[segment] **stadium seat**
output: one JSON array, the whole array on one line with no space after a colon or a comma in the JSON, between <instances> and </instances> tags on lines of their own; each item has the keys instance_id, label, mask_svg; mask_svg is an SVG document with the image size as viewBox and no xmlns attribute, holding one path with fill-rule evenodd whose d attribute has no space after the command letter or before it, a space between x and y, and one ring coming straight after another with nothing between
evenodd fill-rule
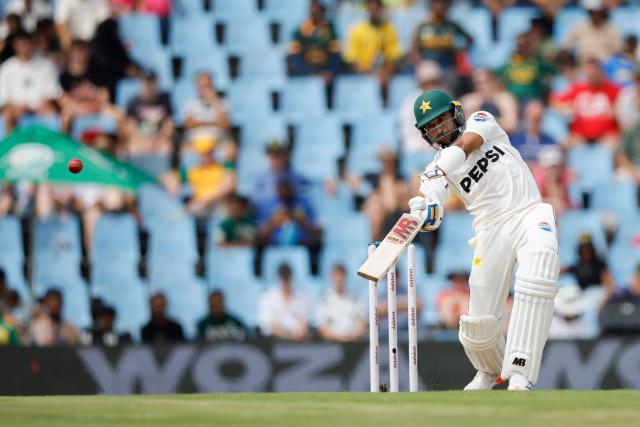
<instances>
[{"instance_id":1,"label":"stadium seat","mask_svg":"<svg viewBox=\"0 0 640 427\"><path fill-rule=\"evenodd\" d=\"M608 148L595 144L576 147L570 149L567 156L567 165L577 176L575 181L571 183L569 188L570 196L574 202L579 204L581 200L581 193L590 193L598 183L607 182L610 180L613 173L614 161L612 152Z\"/></svg>"},{"instance_id":2,"label":"stadium seat","mask_svg":"<svg viewBox=\"0 0 640 427\"><path fill-rule=\"evenodd\" d=\"M135 46L130 52L132 59L140 65L143 69L153 71L157 76L159 87L165 90L170 89L173 83L172 58L168 50L161 48L156 48L149 46L144 46L139 48Z\"/></svg>"},{"instance_id":3,"label":"stadium seat","mask_svg":"<svg viewBox=\"0 0 640 427\"><path fill-rule=\"evenodd\" d=\"M23 274L23 269L24 257L21 226L19 221L16 217L10 216L0 217L0 266L5 272L7 283L9 287L18 291L23 298L28 295L28 291Z\"/></svg>"},{"instance_id":4,"label":"stadium seat","mask_svg":"<svg viewBox=\"0 0 640 427\"><path fill-rule=\"evenodd\" d=\"M498 21L498 37L501 42L516 40L514 39L521 33L528 31L531 27L531 20L539 15L539 11L533 7L509 7L500 13Z\"/></svg>"},{"instance_id":5,"label":"stadium seat","mask_svg":"<svg viewBox=\"0 0 640 427\"><path fill-rule=\"evenodd\" d=\"M199 281L194 279L182 282L179 287L173 287L164 291L168 301L168 315L173 318L181 324L185 338L188 340L194 340L197 335L197 323L207 312L207 294L205 286Z\"/></svg>"},{"instance_id":6,"label":"stadium seat","mask_svg":"<svg viewBox=\"0 0 640 427\"><path fill-rule=\"evenodd\" d=\"M564 7L556 14L553 29L553 41L555 45L563 45L572 29L577 25L587 20L588 18L587 12L582 8L578 7Z\"/></svg>"},{"instance_id":7,"label":"stadium seat","mask_svg":"<svg viewBox=\"0 0 640 427\"><path fill-rule=\"evenodd\" d=\"M192 217L185 215L164 221L154 222L150 228L148 256L149 266L149 281L152 289L164 289L182 286L181 280L193 281L195 277L195 266L198 259L196 236L196 228Z\"/></svg>"},{"instance_id":8,"label":"stadium seat","mask_svg":"<svg viewBox=\"0 0 640 427\"><path fill-rule=\"evenodd\" d=\"M265 6L263 13L269 22L279 24L280 30L278 44L282 46L288 43L294 30L307 18L309 7L309 0L266 0Z\"/></svg>"},{"instance_id":9,"label":"stadium seat","mask_svg":"<svg viewBox=\"0 0 640 427\"><path fill-rule=\"evenodd\" d=\"M145 285L137 278L130 281L114 283L109 286L92 286L92 296L101 298L107 304L114 307L117 313L115 329L118 333L126 332L130 333L135 340L139 340L141 329L149 320L150 316L149 311L149 293L146 285Z\"/></svg>"},{"instance_id":10,"label":"stadium seat","mask_svg":"<svg viewBox=\"0 0 640 427\"><path fill-rule=\"evenodd\" d=\"M210 289L222 288L227 290L227 283L247 282L251 282L255 280L254 271L254 252L253 248L247 247L240 247L226 248L213 246L209 248L207 255L207 281Z\"/></svg>"},{"instance_id":11,"label":"stadium seat","mask_svg":"<svg viewBox=\"0 0 640 427\"><path fill-rule=\"evenodd\" d=\"M636 1L636 6L623 6L615 8L611 12L610 21L622 36L633 35L640 38L640 27L638 24L640 21L640 6Z\"/></svg>"},{"instance_id":12,"label":"stadium seat","mask_svg":"<svg viewBox=\"0 0 640 427\"><path fill-rule=\"evenodd\" d=\"M57 114L38 115L32 114L27 114L21 116L18 123L18 127L38 126L42 126L55 131L61 131L61 120L59 115Z\"/></svg>"},{"instance_id":13,"label":"stadium seat","mask_svg":"<svg viewBox=\"0 0 640 427\"><path fill-rule=\"evenodd\" d=\"M343 183L339 183L335 193L330 193L325 189L324 185L315 185L310 187L306 195L314 207L317 216L321 224L325 224L332 221L336 218L341 218L354 212L354 197L349 187Z\"/></svg>"},{"instance_id":14,"label":"stadium seat","mask_svg":"<svg viewBox=\"0 0 640 427\"><path fill-rule=\"evenodd\" d=\"M336 220L325 224L325 242L328 244L337 244L350 245L353 247L367 246L372 240L370 224L368 217L360 213L354 212L339 218L333 218Z\"/></svg>"},{"instance_id":15,"label":"stadium seat","mask_svg":"<svg viewBox=\"0 0 640 427\"><path fill-rule=\"evenodd\" d=\"M418 281L416 288L418 297L422 302L422 311L420 315L420 323L424 325L433 326L437 326L440 322L436 304L438 294L449 287L449 282L445 276L434 274L425 276L423 280Z\"/></svg>"},{"instance_id":16,"label":"stadium seat","mask_svg":"<svg viewBox=\"0 0 640 427\"><path fill-rule=\"evenodd\" d=\"M67 282L62 290L63 294L63 317L79 329L91 328L92 322L89 300L89 294L87 286L83 280L79 280L72 282Z\"/></svg>"},{"instance_id":17,"label":"stadium seat","mask_svg":"<svg viewBox=\"0 0 640 427\"><path fill-rule=\"evenodd\" d=\"M125 112L129 103L135 96L139 94L141 87L140 81L134 78L125 78L118 81L116 88L115 101L117 106Z\"/></svg>"},{"instance_id":18,"label":"stadium seat","mask_svg":"<svg viewBox=\"0 0 640 427\"><path fill-rule=\"evenodd\" d=\"M443 276L445 276L454 271L470 271L472 264L474 254L474 250L466 242L465 244L439 245L435 253L434 272Z\"/></svg>"},{"instance_id":19,"label":"stadium seat","mask_svg":"<svg viewBox=\"0 0 640 427\"><path fill-rule=\"evenodd\" d=\"M241 147L251 147L256 149L263 153L266 146L274 140L286 143L287 139L287 128L283 118L279 115L262 115L253 117L242 126L240 136L240 143Z\"/></svg>"},{"instance_id":20,"label":"stadium seat","mask_svg":"<svg viewBox=\"0 0 640 427\"><path fill-rule=\"evenodd\" d=\"M416 6L409 8L397 8L390 10L390 20L395 26L403 51L410 52L411 50L414 33L416 26L425 18L426 14L424 8L420 6Z\"/></svg>"},{"instance_id":21,"label":"stadium seat","mask_svg":"<svg viewBox=\"0 0 640 427\"><path fill-rule=\"evenodd\" d=\"M255 16L257 12L255 0L214 0L213 14L216 19L228 22L241 22L246 19Z\"/></svg>"},{"instance_id":22,"label":"stadium seat","mask_svg":"<svg viewBox=\"0 0 640 427\"><path fill-rule=\"evenodd\" d=\"M296 77L288 79L284 87L282 94L282 102L280 112L290 123L299 123L310 117L323 115L327 113L327 102L324 82L318 77L314 76L308 77Z\"/></svg>"},{"instance_id":23,"label":"stadium seat","mask_svg":"<svg viewBox=\"0 0 640 427\"><path fill-rule=\"evenodd\" d=\"M390 114L384 114L382 115L367 117L354 122L353 127L351 145L347 162L347 169L349 173L362 176L368 173L373 173L380 170L380 161L378 157L379 152L384 149L389 149L397 153L398 149L398 142L396 121L394 115Z\"/></svg>"},{"instance_id":24,"label":"stadium seat","mask_svg":"<svg viewBox=\"0 0 640 427\"><path fill-rule=\"evenodd\" d=\"M215 286L211 289L222 291L225 298L225 302L228 312L239 317L244 324L250 328L256 328L258 325L258 306L260 298L265 289L257 279L251 280L243 280L233 277L221 284Z\"/></svg>"},{"instance_id":25,"label":"stadium seat","mask_svg":"<svg viewBox=\"0 0 640 427\"><path fill-rule=\"evenodd\" d=\"M566 211L559 220L558 228L559 236L560 249L559 253L561 266L571 266L577 261L577 250L581 235L586 234L590 235L597 253L601 256L607 255L607 246L604 227L599 216L596 212L583 210L576 210L572 211Z\"/></svg>"},{"instance_id":26,"label":"stadium seat","mask_svg":"<svg viewBox=\"0 0 640 427\"><path fill-rule=\"evenodd\" d=\"M505 41L501 42L497 42L486 45L480 44L474 44L469 51L469 58L475 67L480 68L497 69L507 64L509 61L514 49L513 41Z\"/></svg>"},{"instance_id":27,"label":"stadium seat","mask_svg":"<svg viewBox=\"0 0 640 427\"><path fill-rule=\"evenodd\" d=\"M344 147L342 135L342 129L338 121L335 117L328 115L324 116L319 116L311 118L299 124L296 131L296 145L304 145L323 146L330 152L339 155L344 153Z\"/></svg>"},{"instance_id":28,"label":"stadium seat","mask_svg":"<svg viewBox=\"0 0 640 427\"><path fill-rule=\"evenodd\" d=\"M217 90L224 91L227 89L230 81L230 76L227 59L221 50L214 50L212 51L192 51L183 58L182 71L180 81L191 82L192 85L195 84L195 78L199 72L208 72L213 78L214 86Z\"/></svg>"},{"instance_id":29,"label":"stadium seat","mask_svg":"<svg viewBox=\"0 0 640 427\"><path fill-rule=\"evenodd\" d=\"M442 222L440 229L439 242L440 244L447 245L459 246L467 245L469 240L474 237L474 231L472 227L472 218L469 212L465 210L459 210L445 213L446 220Z\"/></svg>"},{"instance_id":30,"label":"stadium seat","mask_svg":"<svg viewBox=\"0 0 640 427\"><path fill-rule=\"evenodd\" d=\"M90 255L92 271L91 281L93 286L109 288L124 283L130 283L138 279L137 271L139 256L138 230L135 221L130 214L106 214L99 217L94 228L92 248Z\"/></svg>"},{"instance_id":31,"label":"stadium seat","mask_svg":"<svg viewBox=\"0 0 640 427\"><path fill-rule=\"evenodd\" d=\"M180 80L176 81L171 90L171 102L174 121L178 124L182 124L185 118L185 113L184 108L189 102L196 99L198 95L196 89L194 79L181 78Z\"/></svg>"},{"instance_id":32,"label":"stadium seat","mask_svg":"<svg viewBox=\"0 0 640 427\"><path fill-rule=\"evenodd\" d=\"M485 48L491 46L491 23L492 19L489 10L483 7L469 7L461 3L460 6L455 6L450 9L449 18L463 28L466 32L470 34L474 41L473 44L476 47Z\"/></svg>"},{"instance_id":33,"label":"stadium seat","mask_svg":"<svg viewBox=\"0 0 640 427\"><path fill-rule=\"evenodd\" d=\"M272 246L267 248L264 252L262 266L262 270L264 281L268 287L278 284L277 268L283 263L288 264L292 270L294 282L303 284L309 282L311 278L309 257L308 250L304 247L297 246L279 247Z\"/></svg>"},{"instance_id":34,"label":"stadium seat","mask_svg":"<svg viewBox=\"0 0 640 427\"><path fill-rule=\"evenodd\" d=\"M263 84L253 81L236 80L229 88L227 95L227 102L233 123L243 123L256 116L273 114L272 103L269 90Z\"/></svg>"},{"instance_id":35,"label":"stadium seat","mask_svg":"<svg viewBox=\"0 0 640 427\"><path fill-rule=\"evenodd\" d=\"M120 35L125 45L134 47L137 49L148 47L161 48L161 39L160 22L158 16L148 13L133 12L120 16L118 19Z\"/></svg>"},{"instance_id":36,"label":"stadium seat","mask_svg":"<svg viewBox=\"0 0 640 427\"><path fill-rule=\"evenodd\" d=\"M636 216L640 213L638 206L637 189L636 185L630 181L614 181L610 181L596 184L592 194L591 208L606 216L613 215L618 223L626 222L627 220Z\"/></svg>"},{"instance_id":37,"label":"stadium seat","mask_svg":"<svg viewBox=\"0 0 640 427\"><path fill-rule=\"evenodd\" d=\"M163 177L170 169L170 164L171 160L168 154L156 153L149 153L147 154L142 154L130 157L127 158L127 162L133 166L157 178Z\"/></svg>"},{"instance_id":38,"label":"stadium seat","mask_svg":"<svg viewBox=\"0 0 640 427\"><path fill-rule=\"evenodd\" d=\"M553 138L557 143L561 143L565 142L568 136L568 120L551 109L547 108L545 111L541 125L542 132Z\"/></svg>"},{"instance_id":39,"label":"stadium seat","mask_svg":"<svg viewBox=\"0 0 640 427\"><path fill-rule=\"evenodd\" d=\"M285 54L282 50L272 49L265 50L261 49L244 53L241 57L240 70L241 79L250 80L258 80L271 90L281 90L285 85L287 78Z\"/></svg>"},{"instance_id":40,"label":"stadium seat","mask_svg":"<svg viewBox=\"0 0 640 427\"><path fill-rule=\"evenodd\" d=\"M387 110L395 114L398 114L404 102L409 95L413 95L418 96L419 89L416 83L414 75L397 75L392 78L389 85L389 100Z\"/></svg>"},{"instance_id":41,"label":"stadium seat","mask_svg":"<svg viewBox=\"0 0 640 427\"><path fill-rule=\"evenodd\" d=\"M75 117L72 126L72 136L77 140L81 140L83 132L91 130L99 130L104 133L112 134L116 134L117 130L117 123L115 117L105 114L96 114L94 115L80 115Z\"/></svg>"},{"instance_id":42,"label":"stadium seat","mask_svg":"<svg viewBox=\"0 0 640 427\"><path fill-rule=\"evenodd\" d=\"M635 217L629 218L621 224L615 235L615 238L610 250L608 258L609 266L613 275L616 287L627 287L634 271L640 263L640 215L636 215Z\"/></svg>"},{"instance_id":43,"label":"stadium seat","mask_svg":"<svg viewBox=\"0 0 640 427\"><path fill-rule=\"evenodd\" d=\"M355 247L355 245L341 244L328 244L324 246L320 259L320 277L329 287L331 283L330 275L333 268L337 265L343 265L346 269L346 275L347 287L350 293L361 298L366 298L368 292L365 280L356 275L357 270L367 257L367 252L366 245L363 247Z\"/></svg>"},{"instance_id":44,"label":"stadium seat","mask_svg":"<svg viewBox=\"0 0 640 427\"><path fill-rule=\"evenodd\" d=\"M294 170L313 182L321 182L328 178L337 176L338 172L337 160L344 154L344 148L342 144L340 129L335 119L329 116L320 116L316 118L311 118L301 123L292 155L292 163Z\"/></svg>"},{"instance_id":45,"label":"stadium seat","mask_svg":"<svg viewBox=\"0 0 640 427\"><path fill-rule=\"evenodd\" d=\"M180 201L169 194L163 189L157 186L149 184L145 184L138 189L138 207L142 217L144 226L151 226L154 222L170 220L184 215L184 210Z\"/></svg>"},{"instance_id":46,"label":"stadium seat","mask_svg":"<svg viewBox=\"0 0 640 427\"><path fill-rule=\"evenodd\" d=\"M334 112L346 122L351 122L357 119L365 117L374 116L382 112L382 96L380 87L377 79L373 76L357 75L349 75L336 78L334 93Z\"/></svg>"},{"instance_id":47,"label":"stadium seat","mask_svg":"<svg viewBox=\"0 0 640 427\"><path fill-rule=\"evenodd\" d=\"M408 179L416 176L422 173L425 169L434 159L436 152L435 150L431 149L417 152L413 152L401 151L401 162L400 166L402 175Z\"/></svg>"},{"instance_id":48,"label":"stadium seat","mask_svg":"<svg viewBox=\"0 0 640 427\"><path fill-rule=\"evenodd\" d=\"M233 21L225 22L224 27L224 41L223 45L229 54L241 56L243 53L254 51L258 49L272 49L272 45L267 24L262 17L253 17L251 18L244 18L239 21Z\"/></svg>"},{"instance_id":49,"label":"stadium seat","mask_svg":"<svg viewBox=\"0 0 640 427\"><path fill-rule=\"evenodd\" d=\"M203 0L172 0L172 13L183 16L188 15L198 16L205 12Z\"/></svg>"},{"instance_id":50,"label":"stadium seat","mask_svg":"<svg viewBox=\"0 0 640 427\"><path fill-rule=\"evenodd\" d=\"M176 56L186 56L193 53L211 52L215 52L214 23L213 19L209 15L204 15L196 16L191 15L183 16L176 15L172 16L169 37L169 46L172 53Z\"/></svg>"}]
</instances>

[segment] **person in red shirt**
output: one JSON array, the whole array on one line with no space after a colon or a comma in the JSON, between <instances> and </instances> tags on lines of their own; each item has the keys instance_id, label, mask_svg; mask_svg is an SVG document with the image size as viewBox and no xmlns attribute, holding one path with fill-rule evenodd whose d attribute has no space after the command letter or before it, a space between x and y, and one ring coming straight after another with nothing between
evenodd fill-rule
<instances>
[{"instance_id":1,"label":"person in red shirt","mask_svg":"<svg viewBox=\"0 0 640 427\"><path fill-rule=\"evenodd\" d=\"M583 66L584 81L576 82L571 85L565 93L552 95L551 101L554 108L571 116L570 131L568 142L569 146L587 143L601 143L613 148L617 147L619 139L619 131L615 116L615 103L620 91L619 87L607 80L599 61L595 59L590 59Z\"/></svg>"}]
</instances>

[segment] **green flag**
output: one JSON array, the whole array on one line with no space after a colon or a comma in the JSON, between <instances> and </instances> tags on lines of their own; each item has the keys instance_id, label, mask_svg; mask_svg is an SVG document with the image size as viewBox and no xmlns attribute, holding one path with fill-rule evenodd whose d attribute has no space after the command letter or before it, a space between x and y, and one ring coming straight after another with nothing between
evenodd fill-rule
<instances>
[{"instance_id":1,"label":"green flag","mask_svg":"<svg viewBox=\"0 0 640 427\"><path fill-rule=\"evenodd\" d=\"M31 126L16 131L0 143L0 181L6 181L13 182L26 180L38 183L44 182L66 184L95 184L135 191L139 185L146 183L154 183L155 179L145 173L106 154L75 141L67 135L39 126ZM84 164L83 170L77 174L71 173L67 168L67 162L73 158L79 158Z\"/></svg>"}]
</instances>

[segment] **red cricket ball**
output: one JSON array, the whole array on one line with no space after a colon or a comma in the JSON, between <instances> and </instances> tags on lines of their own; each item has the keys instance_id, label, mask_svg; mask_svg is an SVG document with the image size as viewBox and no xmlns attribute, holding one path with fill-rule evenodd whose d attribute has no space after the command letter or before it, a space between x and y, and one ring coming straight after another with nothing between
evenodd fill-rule
<instances>
[{"instance_id":1,"label":"red cricket ball","mask_svg":"<svg viewBox=\"0 0 640 427\"><path fill-rule=\"evenodd\" d=\"M80 172L83 168L83 163L80 159L76 158L72 158L68 163L68 170L73 173L76 174Z\"/></svg>"}]
</instances>

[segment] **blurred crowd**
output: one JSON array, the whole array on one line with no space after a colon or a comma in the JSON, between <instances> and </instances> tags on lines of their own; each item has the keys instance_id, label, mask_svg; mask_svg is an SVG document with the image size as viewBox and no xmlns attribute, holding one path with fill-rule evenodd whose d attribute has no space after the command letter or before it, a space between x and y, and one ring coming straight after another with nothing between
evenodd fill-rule
<instances>
[{"instance_id":1,"label":"blurred crowd","mask_svg":"<svg viewBox=\"0 0 640 427\"><path fill-rule=\"evenodd\" d=\"M590 195L569 192L577 173L566 164L569 153L578 147L603 146L614 158L614 178L635 184L637 209L640 179L640 52L637 33L625 33L612 22L611 13L628 2L617 0L544 0L420 1L416 0L308 1L308 16L290 32L283 57L288 77L320 76L330 109L334 104L337 77L347 75L375 76L385 106L392 105L394 77L409 76L416 84L397 104L399 150L378 149L376 173L354 173L338 158L338 174L320 182L329 196L346 187L357 211L368 218L372 241L379 240L417 190L416 174L434 154L414 127L413 100L423 89L444 88L461 100L466 115L482 109L494 115L529 165L545 201L553 205L559 218L568 210L589 208ZM123 17L139 13L158 15L164 42L180 5L170 0L2 0L0 32L0 134L8 135L18 127L38 124L59 130L91 147L130 162L154 175L162 187L196 218L199 246L254 247L258 255L254 272L260 274L260 253L272 246L303 246L309 251L311 272L317 276L324 240L323 223L306 190L314 183L292 162L293 138L267 138L260 154L268 167L252 176L250 185L239 188L239 169L253 167L241 162L242 136L262 129L251 129L251 120L238 120L221 77L203 69L185 77L193 87L189 97L177 99L160 70L134 56L118 25ZM257 331L225 308L225 293L215 289L208 297L208 313L196 325L198 340L242 340L261 335L296 341L310 340L353 341L366 337L367 306L346 287L346 267L336 263L326 278L330 284L315 305L296 289L291 269L285 262L278 267L278 283L259 297ZM117 310L96 298L91 301L92 327L81 331L61 314L65 296L56 288L49 289L30 304L1 277L0 298L0 343L112 345L133 340L131 335L114 329ZM585 234L581 239L575 265L563 265L563 276L573 283L560 290L551 338L594 337L601 332L583 319L586 312L604 315L627 303L640 308L640 264L630 283L615 283L605 260ZM92 248L93 224L104 213L130 213L145 231L135 196L115 189L3 183L0 187L0 214L26 218L33 208L42 219L53 215L74 215L81 219L85 257ZM536 8L528 30L516 33L508 57L499 67L477 66L471 53L476 41L468 26L449 16L459 4L485 7L490 13L488 33L493 40L499 40L501 15L514 6ZM436 296L437 330L454 331L468 304L468 271L453 271L447 275L449 286ZM149 297L150 320L138 333L143 342L184 341L183 326L167 315L168 297L159 291ZM586 18L569 27L561 43L553 40L560 24L556 18L564 6L587 10ZM423 15L411 32L409 46L400 39L407 29L397 27L389 17L398 10L420 11ZM345 37L338 35L336 19L346 10L364 12L366 17L351 24ZM438 247L438 233L421 237L420 244L433 251ZM176 57L171 71L175 78L187 65ZM445 207L448 213L464 208L454 196ZM605 321L600 322L601 331L620 332ZM433 258L424 259L427 271L433 272ZM612 221L607 231L613 236L619 224ZM206 242L209 228L214 227L213 242ZM567 132L560 131L548 122L567 126ZM381 298L380 318L387 314ZM421 161L406 167L412 156Z\"/></svg>"}]
</instances>

